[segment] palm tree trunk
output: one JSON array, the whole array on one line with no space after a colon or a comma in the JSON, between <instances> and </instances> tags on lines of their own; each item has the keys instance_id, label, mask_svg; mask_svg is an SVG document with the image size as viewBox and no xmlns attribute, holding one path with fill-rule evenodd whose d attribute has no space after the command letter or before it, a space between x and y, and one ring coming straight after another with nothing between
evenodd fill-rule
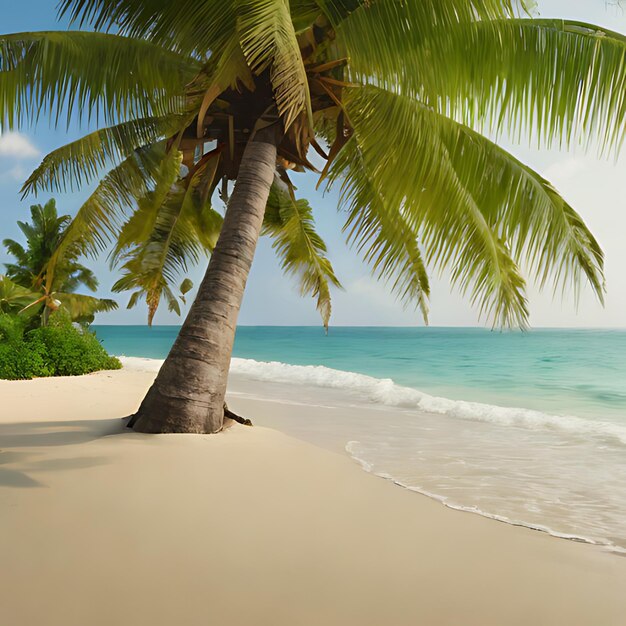
<instances>
[{"instance_id":1,"label":"palm tree trunk","mask_svg":"<svg viewBox=\"0 0 626 626\"><path fill-rule=\"evenodd\" d=\"M274 175L276 160L277 131L272 127L258 133L245 149L236 183L226 211L221 233L195 300L176 340L156 379L137 412L131 419L128 425L137 431L151 433L216 433L223 427L225 393L238 315L261 228L267 199Z\"/></svg>"}]
</instances>

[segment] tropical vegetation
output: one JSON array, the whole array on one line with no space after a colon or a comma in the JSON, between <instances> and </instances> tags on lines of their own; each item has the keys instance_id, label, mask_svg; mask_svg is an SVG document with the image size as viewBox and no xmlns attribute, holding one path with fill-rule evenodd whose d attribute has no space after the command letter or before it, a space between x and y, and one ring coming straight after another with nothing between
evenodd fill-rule
<instances>
[{"instance_id":1,"label":"tropical vegetation","mask_svg":"<svg viewBox=\"0 0 626 626\"><path fill-rule=\"evenodd\" d=\"M0 313L0 379L27 379L50 376L74 376L101 370L119 369L122 365L117 358L109 356L95 335L85 327L72 322L68 313L61 309L50 315L47 325L28 330L26 320L23 316Z\"/></svg>"},{"instance_id":2,"label":"tropical vegetation","mask_svg":"<svg viewBox=\"0 0 626 626\"><path fill-rule=\"evenodd\" d=\"M2 242L15 261L5 264L7 274L0 276L0 379L29 379L35 377L77 375L104 369L118 369L121 365L118 359L109 356L94 334L87 327L97 312L112 310L118 305L112 301L75 293L76 289L83 286L92 291L97 290L98 282L92 271L79 262L81 251L79 244L65 246L63 255L55 255L71 221L68 215L58 216L55 200L50 200L44 205L31 205L31 222L17 222L26 240L25 246L10 238Z\"/></svg>"},{"instance_id":3,"label":"tropical vegetation","mask_svg":"<svg viewBox=\"0 0 626 626\"><path fill-rule=\"evenodd\" d=\"M44 205L30 206L31 222L17 222L26 239L26 246L12 239L5 239L3 243L7 252L16 260L5 264L6 276L0 276L0 311L19 313L30 318L32 323L45 326L51 313L61 308L67 312L72 320L81 323L91 323L96 313L116 309L117 305L114 301L76 293L77 289L82 286L93 292L98 288L98 281L93 272L78 261L82 253L81 241L74 241L71 245L63 243L63 254L57 254L57 250L63 241L71 219L69 215L58 216L55 200L51 199Z\"/></svg>"},{"instance_id":4,"label":"tropical vegetation","mask_svg":"<svg viewBox=\"0 0 626 626\"><path fill-rule=\"evenodd\" d=\"M347 239L402 301L415 304L426 318L430 273L443 271L495 326L527 326L526 274L543 286L577 290L585 281L601 301L604 294L603 256L599 245L580 217L547 180L487 138L484 131L499 135L503 130L567 147L597 138L602 149L619 147L626 127L626 37L605 29L575 21L531 18L511 0L103 0L61 0L60 14L84 30L15 34L0 37L0 114L7 129L42 117L99 120L101 128L47 156L25 183L24 193L72 189L96 181L98 186L68 227L55 255L79 241L85 252L97 252L113 241L113 260L121 263L125 277L117 287L132 290L154 310L191 261L210 251L209 267L170 355L130 425L143 432L217 432L223 427L226 382L239 308L260 232L271 236L284 268L299 278L302 290L313 295L326 325L330 316L330 287L339 285L306 201L296 198L295 172L316 172L323 188L339 188ZM217 196L228 202L224 218L214 209ZM312 152L324 163L316 169Z\"/></svg>"}]
</instances>

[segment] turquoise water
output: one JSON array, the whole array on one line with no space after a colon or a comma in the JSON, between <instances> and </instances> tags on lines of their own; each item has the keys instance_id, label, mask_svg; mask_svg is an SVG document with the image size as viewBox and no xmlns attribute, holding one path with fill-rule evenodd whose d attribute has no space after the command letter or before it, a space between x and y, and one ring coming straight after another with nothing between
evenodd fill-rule
<instances>
[{"instance_id":1,"label":"turquoise water","mask_svg":"<svg viewBox=\"0 0 626 626\"><path fill-rule=\"evenodd\" d=\"M318 327L239 327L233 356L260 361L276 361L297 365L323 365L330 368L369 375L378 378L391 378L395 383L447 398L534 409L556 414L626 421L626 330L535 330L526 333L514 332L499 333L475 328L332 328L328 336ZM178 331L176 326L94 326L97 333L110 353L162 359L166 357Z\"/></svg>"},{"instance_id":2,"label":"turquoise water","mask_svg":"<svg viewBox=\"0 0 626 626\"><path fill-rule=\"evenodd\" d=\"M325 441L340 445L368 471L435 498L449 506L571 538L602 544L626 552L626 330L536 330L526 333L496 333L480 329L428 328L332 328L327 337L321 329L309 327L239 327L231 373L250 382L243 388L294 406L286 431L313 442ZM132 357L165 358L179 328L102 326L95 329L110 353ZM297 407L306 404L320 407L313 421Z\"/></svg>"}]
</instances>

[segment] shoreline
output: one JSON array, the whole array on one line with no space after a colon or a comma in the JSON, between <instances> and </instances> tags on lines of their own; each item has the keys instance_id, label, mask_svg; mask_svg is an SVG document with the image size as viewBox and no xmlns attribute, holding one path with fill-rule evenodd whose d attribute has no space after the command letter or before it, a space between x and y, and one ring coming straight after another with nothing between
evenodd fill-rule
<instances>
[{"instance_id":1,"label":"shoreline","mask_svg":"<svg viewBox=\"0 0 626 626\"><path fill-rule=\"evenodd\" d=\"M396 383L390 378L380 378L352 371L335 369L320 365L296 365L275 361L259 361L252 359L232 358L230 377L240 377L245 380L283 384L295 384L345 392L359 391L365 398L364 404L378 405L392 409L414 409L424 413L449 416L470 421L483 421L489 424L535 428L549 428L566 433L586 433L626 445L626 427L604 420L592 420L574 415L554 413L517 406L454 399L430 394L421 390ZM129 357L117 356L127 368L150 372L156 372L164 360L146 357Z\"/></svg>"},{"instance_id":2,"label":"shoreline","mask_svg":"<svg viewBox=\"0 0 626 626\"><path fill-rule=\"evenodd\" d=\"M342 394L350 391L343 381L334 381L328 386L328 374L353 375L363 379L365 384L371 381L384 382L388 381L352 372L335 370L321 366L298 365L276 362L266 362L249 359L234 358L235 367L231 368L228 394L232 401L246 407L250 400L271 405L283 405L289 409L278 421L274 415L265 415L260 425L272 428L324 449L340 453L356 463L364 472L369 473L407 491L426 497L451 510L479 516L486 519L548 535L557 539L586 544L618 556L626 556L626 548L606 539L600 539L580 534L559 531L546 524L530 522L487 511L475 506L460 503L438 493L414 484L410 484L385 472L376 471L370 462L360 457L350 448L359 441L325 439L317 442L314 434L304 429L293 429L289 423L293 409L298 407L324 409L335 412L342 412L341 406L329 404L313 404L309 399L301 402L292 398L283 398L282 393L291 370L297 372L296 386L311 389L315 388L321 392L337 391ZM122 360L124 371L155 376L164 360L150 357L129 357L123 355L116 357ZM379 404L373 399L369 399L359 408L369 410L385 411L404 407L400 405ZM321 379L306 382L301 380L303 371L323 371ZM504 410L528 411L524 409L495 406ZM459 401L463 404L489 407L493 406ZM417 390L405 388L409 391L428 396ZM249 414L257 425L253 409ZM457 401L440 398L455 404ZM97 372L90 375L97 375L107 372ZM396 388L405 389L393 383ZM334 401L341 396L335 395Z\"/></svg>"},{"instance_id":3,"label":"shoreline","mask_svg":"<svg viewBox=\"0 0 626 626\"><path fill-rule=\"evenodd\" d=\"M570 541L453 510L368 474L347 456L324 450L262 425L272 421L277 428L296 409L306 418L308 409L254 399L255 388L240 388L232 403L253 410L259 427L234 426L224 434L209 436L142 436L124 429L120 418L134 410L153 377L148 373L123 370L78 377L0 383L0 487L0 549L5 567L0 571L0 603L6 620L18 626L42 623L52 626L131 624L160 625L222 623L229 626L353 625L408 624L488 626L566 623L570 626L621 626L626 609L626 561L596 546Z\"/></svg>"},{"instance_id":4,"label":"shoreline","mask_svg":"<svg viewBox=\"0 0 626 626\"><path fill-rule=\"evenodd\" d=\"M314 443L311 431L303 433L286 428L285 420L277 421L266 417L263 424L297 437L303 441L327 449L342 453L359 465L363 471L405 490L428 498L451 510L476 515L488 520L545 534L556 539L575 542L593 546L619 556L626 556L626 548L609 541L577 534L560 532L548 526L515 519L452 501L440 494L404 482L387 473L375 471L367 460L361 458L351 449L351 444L356 442L347 440L337 447L326 441ZM232 384L231 397L237 398L238 402L246 404L245 392L241 398L236 390L261 382L267 386L267 380L251 378L238 372L231 375ZM254 400L271 404L283 404L289 407L312 406L294 401L278 399L272 396L263 397L258 393L254 393ZM372 405L369 409L381 411L392 410L396 407ZM341 412L341 407L321 405L319 406L335 412ZM281 383L269 383L271 387L278 387ZM320 386L320 392L327 391L327 387ZM155 359L155 364L161 361Z\"/></svg>"},{"instance_id":5,"label":"shoreline","mask_svg":"<svg viewBox=\"0 0 626 626\"><path fill-rule=\"evenodd\" d=\"M389 381L351 372L330 369L322 366L310 366L294 365L276 362L262 362L249 359L234 359L229 386L230 397L247 402L249 391L237 392L254 386L255 392L251 397L259 401L285 405L295 408L299 406L341 412L343 403L351 391L349 376L358 377L360 388L391 383L395 389L404 390L412 399L412 394L428 396L419 391L399 386ZM369 461L359 456L352 448L352 444L359 444L348 437L340 440L317 442L322 448L343 452L360 465L364 471L389 481L397 486L432 499L450 509L475 514L491 520L547 534L556 538L594 545L620 556L626 555L626 544L619 545L612 540L579 532L568 532L558 529L558 519L555 528L546 521L531 521L519 517L509 516L455 500L418 484L406 482L385 471L376 470ZM283 420L277 423L270 418L263 423L309 443L315 443L315 433L305 427L294 430L292 425ZM120 357L128 367L150 372L157 370L163 360L140 357ZM366 411L390 411L406 408L403 404L388 404L373 394L359 406ZM449 400L442 398L430 398L436 400L472 407L471 416L475 417L476 408L497 409L525 414L536 414L536 411ZM312 404L312 397L304 396L303 402L288 396L285 386L291 375L296 386L304 392L315 388L317 396L316 402L320 401L324 404ZM593 426L608 427L607 440L613 439L621 445L626 439L626 429L596 421ZM573 427L580 423L589 424L584 418L574 417ZM330 404L318 399L328 393L332 393ZM541 414L545 418L558 420L571 418ZM445 415L420 409L420 414ZM556 421L557 430L561 429L561 421ZM519 424L504 422L507 427ZM453 413L452 418L460 417Z\"/></svg>"},{"instance_id":6,"label":"shoreline","mask_svg":"<svg viewBox=\"0 0 626 626\"><path fill-rule=\"evenodd\" d=\"M589 545L608 552L617 556L626 557L626 549L613 543L596 540L592 538L559 532L547 526L535 525L522 521L513 520L504 516L489 513L482 510L453 503L447 501L444 496L406 484L389 475L374 472L366 466L370 464L348 452L351 458L358 462L364 471L403 489L428 498L451 510L478 516L496 522L515 527L522 528L547 535L556 539Z\"/></svg>"}]
</instances>

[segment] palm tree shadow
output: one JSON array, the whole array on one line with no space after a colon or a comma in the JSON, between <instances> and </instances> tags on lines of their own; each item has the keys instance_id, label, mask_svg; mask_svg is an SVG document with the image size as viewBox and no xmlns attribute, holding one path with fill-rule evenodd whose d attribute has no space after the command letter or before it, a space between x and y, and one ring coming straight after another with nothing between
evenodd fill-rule
<instances>
[{"instance_id":1,"label":"palm tree shadow","mask_svg":"<svg viewBox=\"0 0 626 626\"><path fill-rule=\"evenodd\" d=\"M4 450L11 448L51 447L85 443L103 437L124 432L125 422L117 417L113 419L91 420L57 421L18 423L8 423L0 424L0 447Z\"/></svg>"},{"instance_id":2,"label":"palm tree shadow","mask_svg":"<svg viewBox=\"0 0 626 626\"><path fill-rule=\"evenodd\" d=\"M38 460L31 460L33 456L49 447L69 446L89 442L107 436L124 432L125 422L120 419L57 421L0 424L0 487L19 488L45 487L46 485L30 476L29 472L44 472L83 469L105 464L108 460L104 457L85 456L66 458L46 458Z\"/></svg>"},{"instance_id":3,"label":"palm tree shadow","mask_svg":"<svg viewBox=\"0 0 626 626\"><path fill-rule=\"evenodd\" d=\"M6 468L0 468L0 487L26 488L39 487L43 487L44 485L38 481L35 480L23 471Z\"/></svg>"},{"instance_id":4,"label":"palm tree shadow","mask_svg":"<svg viewBox=\"0 0 626 626\"><path fill-rule=\"evenodd\" d=\"M37 461L27 462L28 455L0 451L0 465L10 464L17 465L17 468L0 467L0 487L26 488L39 487L46 487L43 483L31 477L27 472L58 471L74 469L83 469L102 465L107 462L106 457L82 457L51 459L44 459Z\"/></svg>"},{"instance_id":5,"label":"palm tree shadow","mask_svg":"<svg viewBox=\"0 0 626 626\"><path fill-rule=\"evenodd\" d=\"M39 482L33 479L22 471L3 467L0 467L0 486L11 487L34 487L43 486ZM0 466L8 464L13 464L18 462L24 456L19 453L0 450Z\"/></svg>"}]
</instances>

